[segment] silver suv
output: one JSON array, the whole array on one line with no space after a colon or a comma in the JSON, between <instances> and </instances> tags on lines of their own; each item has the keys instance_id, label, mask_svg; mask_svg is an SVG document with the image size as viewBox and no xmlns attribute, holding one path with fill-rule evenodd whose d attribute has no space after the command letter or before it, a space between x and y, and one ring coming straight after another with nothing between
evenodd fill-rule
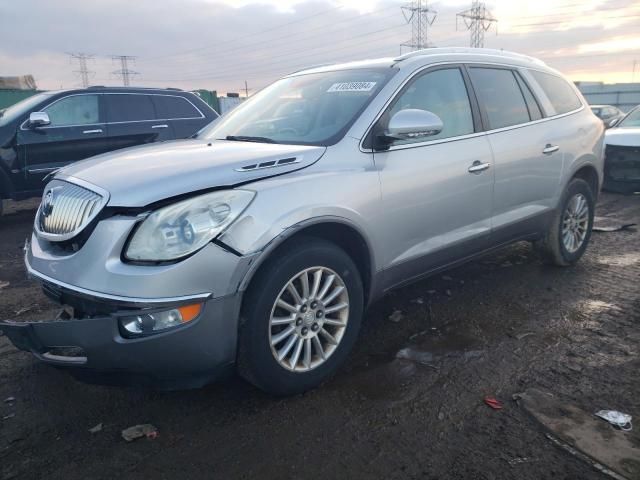
<instances>
[{"instance_id":1,"label":"silver suv","mask_svg":"<svg viewBox=\"0 0 640 480\"><path fill-rule=\"evenodd\" d=\"M573 85L540 61L512 53L474 49L430 49L398 57L313 68L287 76L258 93L240 107L203 129L196 138L133 148L96 157L62 169L47 185L26 250L26 268L49 296L66 307L56 320L37 323L4 323L0 326L17 347L33 352L40 359L91 380L148 383L173 388L198 387L236 366L241 375L262 389L279 395L312 389L336 371L354 345L366 306L392 289L516 241L532 240L551 263L566 266L578 261L589 243L595 203L602 179L603 127Z\"/></svg>"}]
</instances>

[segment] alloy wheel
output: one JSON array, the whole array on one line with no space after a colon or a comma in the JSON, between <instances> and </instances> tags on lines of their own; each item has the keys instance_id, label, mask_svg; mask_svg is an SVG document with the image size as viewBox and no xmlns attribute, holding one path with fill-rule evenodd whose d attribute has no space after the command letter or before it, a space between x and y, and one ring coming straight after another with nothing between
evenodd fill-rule
<instances>
[{"instance_id":1,"label":"alloy wheel","mask_svg":"<svg viewBox=\"0 0 640 480\"><path fill-rule=\"evenodd\" d=\"M589 222L589 206L587 200L583 194L579 193L571 198L567 204L562 220L562 239L565 249L570 253L574 253L580 249L584 243L587 234Z\"/></svg>"},{"instance_id":2,"label":"alloy wheel","mask_svg":"<svg viewBox=\"0 0 640 480\"><path fill-rule=\"evenodd\" d=\"M302 271L293 276L281 290L272 308L269 324L269 339L272 353L277 362L286 369L295 372L305 372L316 368L324 363L335 352L345 333L349 317L349 302L348 291L342 278L334 271L326 267L316 266Z\"/></svg>"}]
</instances>

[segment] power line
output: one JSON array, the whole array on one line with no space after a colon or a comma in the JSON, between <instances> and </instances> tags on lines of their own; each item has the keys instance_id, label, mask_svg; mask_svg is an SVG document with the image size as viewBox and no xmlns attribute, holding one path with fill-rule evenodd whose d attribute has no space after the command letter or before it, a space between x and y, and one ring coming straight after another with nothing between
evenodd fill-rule
<instances>
[{"instance_id":1,"label":"power line","mask_svg":"<svg viewBox=\"0 0 640 480\"><path fill-rule=\"evenodd\" d=\"M471 33L470 42L470 46L476 48L480 48L484 47L484 33L490 28L492 24L497 22L497 20L486 7L485 3L478 0L473 0L471 8L461 12L456 15L456 20L462 18L467 28Z\"/></svg>"},{"instance_id":2,"label":"power line","mask_svg":"<svg viewBox=\"0 0 640 480\"><path fill-rule=\"evenodd\" d=\"M298 19L263 30L239 37L196 48L164 55L160 55L146 58L145 61L162 58L166 58L188 54L212 48L218 48L223 45L236 42L239 40L259 35L295 24L301 23L311 19L343 8L343 4L338 6Z\"/></svg>"},{"instance_id":3,"label":"power line","mask_svg":"<svg viewBox=\"0 0 640 480\"><path fill-rule=\"evenodd\" d=\"M69 55L72 60L77 60L79 65L79 70L75 70L74 73L79 74L81 82L83 88L87 88L89 85L89 77L94 75L95 72L89 70L87 64L87 60L93 59L93 55L89 55L85 53L70 53Z\"/></svg>"},{"instance_id":4,"label":"power line","mask_svg":"<svg viewBox=\"0 0 640 480\"><path fill-rule=\"evenodd\" d=\"M242 51L254 46L263 47L271 52L274 49L275 41L279 40L283 40L286 45L292 44L295 37L295 42L306 40L316 37L322 37L326 38L327 34L338 33L342 31L350 30L350 28L343 27L336 29L328 30L326 25L322 24L313 28L306 28L303 32L294 33L288 32L283 35L269 39L268 44L266 44L264 39L242 45L238 45L223 49L216 47L211 53L202 56L210 61L218 60L227 56L237 57L237 51ZM332 26L344 23L358 22L362 20L366 20L368 16L374 15L397 7L395 5L374 11L350 17L332 22ZM167 67L174 69L177 62L193 62L193 58L186 57L171 60ZM319 34L307 36L305 34L319 30ZM395 17L395 14L381 18L384 20ZM304 34L302 38L297 35ZM247 35L249 37L254 35ZM142 59L139 61L146 61Z\"/></svg>"},{"instance_id":5,"label":"power line","mask_svg":"<svg viewBox=\"0 0 640 480\"><path fill-rule=\"evenodd\" d=\"M343 40L338 40L329 45L321 45L310 48L307 47L285 52L265 58L265 65L269 67L283 62L288 63L293 58L297 56L303 58L306 66L315 62L309 58L309 53L315 51L329 49L329 51L324 53L332 53L338 50L335 45L342 43L349 42L349 47L370 43L371 39L358 43L352 43L352 40L367 37L391 30L396 30L406 25L401 24L352 36ZM222 73L228 72L232 75L239 74L248 70L251 74L261 70L256 68L256 64L244 62L238 67L234 67L222 69L208 69L193 73L196 75L182 76L173 79L178 81L183 80L190 80L220 78ZM273 59L283 58L283 60L273 62ZM166 78L162 80L170 80Z\"/></svg>"},{"instance_id":6,"label":"power line","mask_svg":"<svg viewBox=\"0 0 640 480\"><path fill-rule=\"evenodd\" d=\"M139 72L131 70L127 67L130 61L134 61L136 57L124 55L118 56L112 56L112 60L120 62L121 66L120 70L113 71L112 74L118 75L122 77L123 85L128 87L130 84L130 77L133 75L138 75Z\"/></svg>"},{"instance_id":7,"label":"power line","mask_svg":"<svg viewBox=\"0 0 640 480\"><path fill-rule=\"evenodd\" d=\"M411 24L412 35L410 40L401 44L401 49L404 46L414 50L424 49L430 46L428 39L428 28L432 25L436 18L438 12L428 7L428 0L413 0L412 2L401 7L404 16L406 21Z\"/></svg>"}]
</instances>

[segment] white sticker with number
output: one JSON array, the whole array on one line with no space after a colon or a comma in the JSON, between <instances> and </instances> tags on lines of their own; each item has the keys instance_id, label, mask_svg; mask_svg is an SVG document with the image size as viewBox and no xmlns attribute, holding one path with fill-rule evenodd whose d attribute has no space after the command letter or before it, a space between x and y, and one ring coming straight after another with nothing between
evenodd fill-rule
<instances>
[{"instance_id":1,"label":"white sticker with number","mask_svg":"<svg viewBox=\"0 0 640 480\"><path fill-rule=\"evenodd\" d=\"M368 92L372 90L375 86L377 82L345 82L341 83L336 83L331 86L327 91L328 93L335 92Z\"/></svg>"}]
</instances>

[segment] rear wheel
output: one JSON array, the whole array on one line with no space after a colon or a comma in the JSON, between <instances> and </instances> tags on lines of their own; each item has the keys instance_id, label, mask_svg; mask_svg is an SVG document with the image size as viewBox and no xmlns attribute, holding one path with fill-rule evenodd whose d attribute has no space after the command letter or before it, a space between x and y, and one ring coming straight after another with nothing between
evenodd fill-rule
<instances>
[{"instance_id":1,"label":"rear wheel","mask_svg":"<svg viewBox=\"0 0 640 480\"><path fill-rule=\"evenodd\" d=\"M547 262L560 266L572 265L580 259L587 247L591 236L594 213L594 195L588 183L581 179L574 178L567 187L547 233L544 238L537 242L536 246Z\"/></svg>"},{"instance_id":2,"label":"rear wheel","mask_svg":"<svg viewBox=\"0 0 640 480\"><path fill-rule=\"evenodd\" d=\"M295 394L311 389L330 377L345 360L357 337L363 311L363 286L357 267L345 252L331 243L315 239L305 239L301 244L288 250L284 250L266 263L252 283L244 302L238 361L240 374L256 386L268 392L279 395Z\"/></svg>"}]
</instances>

